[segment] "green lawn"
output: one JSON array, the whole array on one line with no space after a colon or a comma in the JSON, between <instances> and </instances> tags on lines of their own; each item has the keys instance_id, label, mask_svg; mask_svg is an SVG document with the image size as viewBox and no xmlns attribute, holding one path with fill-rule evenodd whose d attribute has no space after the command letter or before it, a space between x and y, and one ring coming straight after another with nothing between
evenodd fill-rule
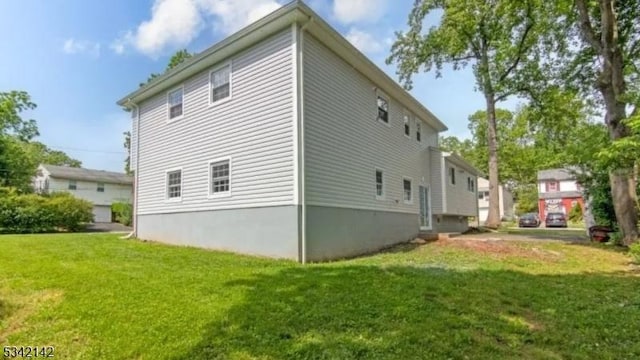
<instances>
[{"instance_id":1,"label":"green lawn","mask_svg":"<svg viewBox=\"0 0 640 360\"><path fill-rule=\"evenodd\" d=\"M294 263L119 239L113 235L62 235L0 236L0 345L56 345L55 356L64 359L410 359L422 358L450 359L640 359L640 278L626 254L610 248L547 242L476 242L453 239L416 247L408 245L383 254L335 263L302 266Z\"/></svg>"}]
</instances>

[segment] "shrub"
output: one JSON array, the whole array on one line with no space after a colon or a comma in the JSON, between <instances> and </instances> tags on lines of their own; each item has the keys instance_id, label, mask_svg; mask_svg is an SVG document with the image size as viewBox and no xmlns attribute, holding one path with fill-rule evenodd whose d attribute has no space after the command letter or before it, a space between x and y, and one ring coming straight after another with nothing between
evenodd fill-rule
<instances>
[{"instance_id":1,"label":"shrub","mask_svg":"<svg viewBox=\"0 0 640 360\"><path fill-rule=\"evenodd\" d=\"M635 263L640 264L640 243L637 242L629 246L629 253L632 257L633 258Z\"/></svg>"},{"instance_id":2,"label":"shrub","mask_svg":"<svg viewBox=\"0 0 640 360\"><path fill-rule=\"evenodd\" d=\"M76 231L82 229L84 223L92 221L93 217L92 210L92 204L87 201L76 198L69 194L65 193L54 194L50 196L44 196L33 194L18 194L15 190L7 189L0 189L0 231L14 233L27 233L48 232L56 230Z\"/></svg>"},{"instance_id":3,"label":"shrub","mask_svg":"<svg viewBox=\"0 0 640 360\"><path fill-rule=\"evenodd\" d=\"M70 194L62 192L52 194L48 197L49 201L49 206L51 210L55 225L68 231L77 231L83 229L85 224L93 221L92 204L88 201L76 198Z\"/></svg>"},{"instance_id":4,"label":"shrub","mask_svg":"<svg viewBox=\"0 0 640 360\"><path fill-rule=\"evenodd\" d=\"M582 221L583 217L583 212L582 208L579 203L576 203L570 210L568 216L569 220L573 222L577 222Z\"/></svg>"},{"instance_id":5,"label":"shrub","mask_svg":"<svg viewBox=\"0 0 640 360\"><path fill-rule=\"evenodd\" d=\"M133 212L131 204L127 202L117 202L112 204L112 211L115 213L117 222L127 226L131 226L132 222L132 218Z\"/></svg>"}]
</instances>

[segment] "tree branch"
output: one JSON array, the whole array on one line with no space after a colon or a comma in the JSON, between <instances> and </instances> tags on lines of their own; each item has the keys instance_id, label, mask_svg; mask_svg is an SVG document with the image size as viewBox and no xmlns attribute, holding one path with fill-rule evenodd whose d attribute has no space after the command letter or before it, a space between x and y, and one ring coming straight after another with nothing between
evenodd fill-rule
<instances>
[{"instance_id":1,"label":"tree branch","mask_svg":"<svg viewBox=\"0 0 640 360\"><path fill-rule=\"evenodd\" d=\"M602 51L602 46L600 42L593 29L587 6L584 0L575 0L575 4L578 10L580 21L580 31L584 40L588 42L595 51L600 55Z\"/></svg>"},{"instance_id":2,"label":"tree branch","mask_svg":"<svg viewBox=\"0 0 640 360\"><path fill-rule=\"evenodd\" d=\"M529 20L520 40L517 51L517 54L513 62L509 68L500 76L498 82L500 83L507 78L512 71L514 71L520 62L523 55L525 51L525 42L529 33L533 27L533 22L531 18L531 7L530 2L527 8L527 19Z\"/></svg>"}]
</instances>

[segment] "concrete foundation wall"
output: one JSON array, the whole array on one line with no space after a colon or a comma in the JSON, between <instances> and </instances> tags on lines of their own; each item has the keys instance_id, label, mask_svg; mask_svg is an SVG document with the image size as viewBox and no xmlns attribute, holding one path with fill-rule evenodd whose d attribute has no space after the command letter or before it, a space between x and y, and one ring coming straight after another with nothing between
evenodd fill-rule
<instances>
[{"instance_id":1,"label":"concrete foundation wall","mask_svg":"<svg viewBox=\"0 0 640 360\"><path fill-rule=\"evenodd\" d=\"M370 252L398 243L413 239L419 233L419 218L417 214L343 208L314 206L308 206L306 216L306 252L308 261L317 261L347 257Z\"/></svg>"},{"instance_id":2,"label":"concrete foundation wall","mask_svg":"<svg viewBox=\"0 0 640 360\"><path fill-rule=\"evenodd\" d=\"M469 228L468 223L468 218L463 216L461 220L459 216L445 215L433 215L433 229L435 232L444 233L458 232L459 233L465 232Z\"/></svg>"},{"instance_id":3,"label":"concrete foundation wall","mask_svg":"<svg viewBox=\"0 0 640 360\"><path fill-rule=\"evenodd\" d=\"M138 219L138 238L177 245L191 246L256 255L298 260L298 225L297 218L298 206L281 206L279 207L247 208L226 210L140 215Z\"/></svg>"}]
</instances>

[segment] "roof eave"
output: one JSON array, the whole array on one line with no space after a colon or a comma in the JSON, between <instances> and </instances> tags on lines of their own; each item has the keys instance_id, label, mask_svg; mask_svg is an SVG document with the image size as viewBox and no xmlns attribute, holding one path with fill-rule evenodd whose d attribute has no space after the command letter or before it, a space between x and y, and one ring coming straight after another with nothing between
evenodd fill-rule
<instances>
[{"instance_id":1,"label":"roof eave","mask_svg":"<svg viewBox=\"0 0 640 360\"><path fill-rule=\"evenodd\" d=\"M173 69L165 73L119 100L117 104L124 107L129 107L130 103L138 104L142 101L185 80L237 52L251 45L260 39L265 38L294 22L301 20L303 15L298 1L293 1L261 19L249 25L226 38Z\"/></svg>"}]
</instances>

